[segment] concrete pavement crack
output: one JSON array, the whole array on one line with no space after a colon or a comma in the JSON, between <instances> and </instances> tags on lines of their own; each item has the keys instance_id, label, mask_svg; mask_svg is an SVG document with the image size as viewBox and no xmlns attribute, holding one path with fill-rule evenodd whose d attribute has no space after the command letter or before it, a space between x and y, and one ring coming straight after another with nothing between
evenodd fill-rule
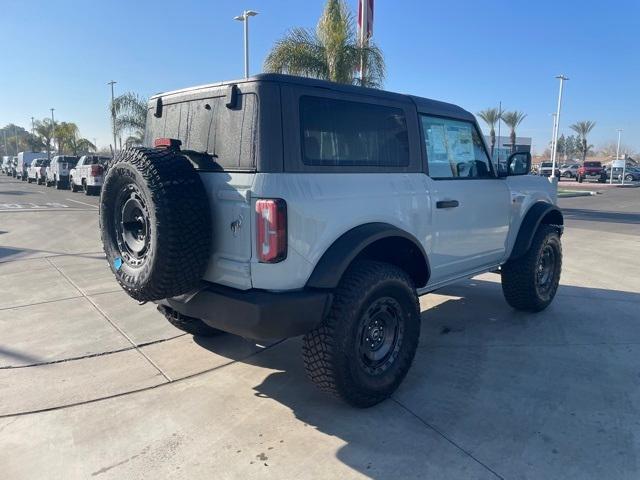
<instances>
[{"instance_id":1,"label":"concrete pavement crack","mask_svg":"<svg viewBox=\"0 0 640 480\"><path fill-rule=\"evenodd\" d=\"M171 382L172 380L154 361L139 348L137 346L135 342L114 322L108 316L98 305L94 300L90 297L69 277L53 262L47 258L47 262L61 274L87 301L93 305L93 306L105 319L115 329L132 345L137 352L141 355L164 377L167 382Z\"/></svg>"},{"instance_id":2,"label":"concrete pavement crack","mask_svg":"<svg viewBox=\"0 0 640 480\"><path fill-rule=\"evenodd\" d=\"M484 468L498 478L502 480L505 480L504 477L497 473L497 472L477 458L472 454L447 436L442 432L432 425L399 401L393 397L389 399L397 404L401 408L415 418L426 427L434 432L446 441Z\"/></svg>"}]
</instances>

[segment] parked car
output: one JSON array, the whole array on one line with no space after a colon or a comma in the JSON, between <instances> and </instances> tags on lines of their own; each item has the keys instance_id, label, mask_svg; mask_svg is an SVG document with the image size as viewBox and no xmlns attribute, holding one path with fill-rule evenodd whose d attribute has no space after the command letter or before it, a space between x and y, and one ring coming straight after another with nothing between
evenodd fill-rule
<instances>
[{"instance_id":1,"label":"parked car","mask_svg":"<svg viewBox=\"0 0 640 480\"><path fill-rule=\"evenodd\" d=\"M86 155L81 157L76 166L70 172L69 182L71 190L75 192L80 190L84 191L87 196L99 192L102 186L104 174L104 168L110 157L94 155Z\"/></svg>"},{"instance_id":2,"label":"parked car","mask_svg":"<svg viewBox=\"0 0 640 480\"><path fill-rule=\"evenodd\" d=\"M617 181L621 181L624 174L624 180L628 182L635 181L640 181L640 171L636 170L632 167L627 167L624 171L622 167L613 167L613 180ZM607 165L606 170L607 180L611 180L611 167Z\"/></svg>"},{"instance_id":3,"label":"parked car","mask_svg":"<svg viewBox=\"0 0 640 480\"><path fill-rule=\"evenodd\" d=\"M78 160L78 156L60 155L56 155L51 161L46 173L46 181L45 183L47 187L54 185L58 189L69 188L69 171L74 168Z\"/></svg>"},{"instance_id":4,"label":"parked car","mask_svg":"<svg viewBox=\"0 0 640 480\"><path fill-rule=\"evenodd\" d=\"M564 164L560 166L560 176L566 178L574 178L577 176L577 172L580 166L579 164Z\"/></svg>"},{"instance_id":5,"label":"parked car","mask_svg":"<svg viewBox=\"0 0 640 480\"><path fill-rule=\"evenodd\" d=\"M33 161L37 158L39 158L46 154L44 154L41 152L19 152L17 158L18 159L16 169L16 177L23 181L27 181L28 177L28 169Z\"/></svg>"},{"instance_id":6,"label":"parked car","mask_svg":"<svg viewBox=\"0 0 640 480\"><path fill-rule=\"evenodd\" d=\"M607 175L605 170L600 161L585 161L583 165L578 168L576 180L581 183L585 180L596 180L601 183L604 183L607 179Z\"/></svg>"},{"instance_id":7,"label":"parked car","mask_svg":"<svg viewBox=\"0 0 640 480\"><path fill-rule=\"evenodd\" d=\"M555 297L561 271L563 216L556 204L557 185L530 174L531 153L518 151L509 157L504 170L494 166L474 115L455 105L396 93L286 75L264 74L245 81L222 83L161 94L150 98L146 128L146 148L128 147L109 165L100 197L100 232L108 262L120 286L136 300L156 302L169 321L184 331L206 336L224 331L256 339L303 336L303 356L308 376L322 389L360 407L372 406L390 396L407 374L417 348L421 325L418 297L464 278L500 268L503 293L510 306L533 313L545 309ZM190 122L179 122L188 111Z\"/></svg>"},{"instance_id":8,"label":"parked car","mask_svg":"<svg viewBox=\"0 0 640 480\"><path fill-rule=\"evenodd\" d=\"M36 182L38 185L43 184L46 177L46 169L50 162L47 158L38 158L33 161L28 169L28 183Z\"/></svg>"},{"instance_id":9,"label":"parked car","mask_svg":"<svg viewBox=\"0 0 640 480\"><path fill-rule=\"evenodd\" d=\"M550 177L552 174L553 165L552 162L542 162L538 170L538 175L546 177ZM555 176L559 178L560 176L560 170L556 164L555 172Z\"/></svg>"}]
</instances>

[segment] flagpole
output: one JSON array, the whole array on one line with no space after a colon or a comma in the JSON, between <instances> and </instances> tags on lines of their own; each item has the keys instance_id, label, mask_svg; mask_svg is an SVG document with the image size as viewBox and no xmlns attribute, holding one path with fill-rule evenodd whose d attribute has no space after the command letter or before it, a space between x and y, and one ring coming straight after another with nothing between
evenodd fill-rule
<instances>
[{"instance_id":1,"label":"flagpole","mask_svg":"<svg viewBox=\"0 0 640 480\"><path fill-rule=\"evenodd\" d=\"M368 42L367 33L368 26L367 22L368 16L368 11L369 5L368 0L360 0L360 16L359 20L360 26L360 42L361 48L365 48ZM360 74L361 72L361 84L365 85L364 84L366 77L366 68L365 55L362 51L361 57Z\"/></svg>"}]
</instances>

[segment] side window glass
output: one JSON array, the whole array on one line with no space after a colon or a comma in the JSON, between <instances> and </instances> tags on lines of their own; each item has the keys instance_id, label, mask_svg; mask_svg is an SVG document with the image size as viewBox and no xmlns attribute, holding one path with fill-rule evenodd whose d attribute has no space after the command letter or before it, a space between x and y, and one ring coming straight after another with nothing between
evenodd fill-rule
<instances>
[{"instance_id":1,"label":"side window glass","mask_svg":"<svg viewBox=\"0 0 640 480\"><path fill-rule=\"evenodd\" d=\"M408 131L403 109L380 105L309 96L305 96L300 99L300 113L303 162L307 165L318 166L364 166L387 167L405 167L409 165L409 154Z\"/></svg>"},{"instance_id":2,"label":"side window glass","mask_svg":"<svg viewBox=\"0 0 640 480\"><path fill-rule=\"evenodd\" d=\"M421 120L426 146L429 176L435 179L458 178L494 178L491 169L488 157L483 147L482 140L473 123L435 117L421 116Z\"/></svg>"}]
</instances>

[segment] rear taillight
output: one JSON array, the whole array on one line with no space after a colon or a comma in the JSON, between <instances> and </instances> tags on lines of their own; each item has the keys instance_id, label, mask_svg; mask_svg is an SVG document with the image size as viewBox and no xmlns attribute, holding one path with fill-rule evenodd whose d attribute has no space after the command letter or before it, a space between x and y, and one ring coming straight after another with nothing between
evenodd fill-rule
<instances>
[{"instance_id":1,"label":"rear taillight","mask_svg":"<svg viewBox=\"0 0 640 480\"><path fill-rule=\"evenodd\" d=\"M257 234L256 243L258 260L262 263L276 263L285 259L287 255L287 221L286 202L281 199L262 199L256 201L256 230Z\"/></svg>"},{"instance_id":2,"label":"rear taillight","mask_svg":"<svg viewBox=\"0 0 640 480\"><path fill-rule=\"evenodd\" d=\"M103 167L100 165L91 165L90 174L90 176L94 177L101 176L103 171Z\"/></svg>"}]
</instances>

